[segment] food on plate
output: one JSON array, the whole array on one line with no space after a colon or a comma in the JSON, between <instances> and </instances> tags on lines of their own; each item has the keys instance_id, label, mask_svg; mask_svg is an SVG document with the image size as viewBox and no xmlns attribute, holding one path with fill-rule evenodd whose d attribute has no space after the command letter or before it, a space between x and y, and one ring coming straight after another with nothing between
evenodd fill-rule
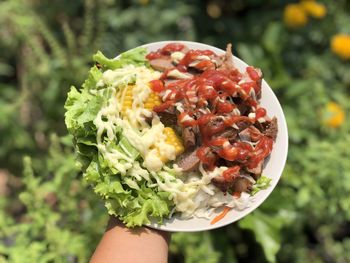
<instances>
[{"instance_id":1,"label":"food on plate","mask_svg":"<svg viewBox=\"0 0 350 263\"><path fill-rule=\"evenodd\" d=\"M154 220L160 223L165 219L178 214L181 218L202 217L211 219L212 224L223 218L230 208L243 209L248 206L252 195L268 186L271 179L262 175L263 164L270 154L278 131L276 118L268 116L267 110L260 105L262 73L259 69L250 66L242 73L234 66L230 43L223 56L208 50L194 50L179 42L165 44L160 50L148 52L146 48L140 47L121 54L117 59L108 59L100 52L93 56L96 64L90 71L88 77L80 90L72 87L66 102L66 124L69 131L73 136L84 177L94 190L105 202L109 214L117 216L129 227L146 224ZM224 208L223 213L216 217L212 214L216 208Z\"/></svg>"}]
</instances>

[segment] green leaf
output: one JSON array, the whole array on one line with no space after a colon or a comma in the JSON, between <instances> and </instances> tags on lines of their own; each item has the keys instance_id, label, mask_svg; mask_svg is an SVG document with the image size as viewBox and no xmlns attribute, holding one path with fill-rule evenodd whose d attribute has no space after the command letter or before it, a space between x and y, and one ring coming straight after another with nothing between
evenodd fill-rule
<instances>
[{"instance_id":1,"label":"green leaf","mask_svg":"<svg viewBox=\"0 0 350 263\"><path fill-rule=\"evenodd\" d=\"M240 42L237 46L237 48L240 58L244 61L250 65L258 66L260 61L264 60L264 53L262 47L258 45L252 45L241 43Z\"/></svg>"},{"instance_id":2,"label":"green leaf","mask_svg":"<svg viewBox=\"0 0 350 263\"><path fill-rule=\"evenodd\" d=\"M241 228L250 230L254 232L256 239L262 247L265 254L267 260L272 263L277 262L275 257L281 246L280 241L281 243L281 235L280 231L282 224L281 218L276 217L272 218L260 212L257 211L252 214L239 221L239 225Z\"/></svg>"},{"instance_id":3,"label":"green leaf","mask_svg":"<svg viewBox=\"0 0 350 263\"><path fill-rule=\"evenodd\" d=\"M113 70L114 69L121 68L126 65L132 64L137 66L144 65L148 63L148 61L145 57L145 56L147 52L146 48L139 47L128 51L121 54L119 59L115 59L117 58L110 59L104 56L104 54L100 51L99 51L93 56L93 60L99 64L105 69L109 69Z\"/></svg>"},{"instance_id":4,"label":"green leaf","mask_svg":"<svg viewBox=\"0 0 350 263\"><path fill-rule=\"evenodd\" d=\"M251 195L254 195L261 190L266 189L269 187L272 180L272 179L265 176L261 176L253 186L253 188L251 192Z\"/></svg>"},{"instance_id":5,"label":"green leaf","mask_svg":"<svg viewBox=\"0 0 350 263\"><path fill-rule=\"evenodd\" d=\"M83 88L86 89L92 89L96 88L96 85L98 81L101 77L102 76L102 72L95 66L94 66L90 69L88 77L82 85Z\"/></svg>"},{"instance_id":6,"label":"green leaf","mask_svg":"<svg viewBox=\"0 0 350 263\"><path fill-rule=\"evenodd\" d=\"M80 92L73 86L72 86L65 104L65 109L67 110L65 114L65 122L68 129L74 136L81 131L84 135L87 132L86 125L93 126L93 123L92 123L100 109L104 101L103 97L98 95L94 95L90 94L87 90L83 90Z\"/></svg>"},{"instance_id":7,"label":"green leaf","mask_svg":"<svg viewBox=\"0 0 350 263\"><path fill-rule=\"evenodd\" d=\"M131 213L126 214L121 217L128 228L129 227L140 226L151 222L150 219L153 218L158 218L158 223L161 223L163 217L169 215L170 211L169 209L170 207L169 194L165 192L161 192L155 193L153 189L147 188L144 184L138 192L137 190L137 196L136 200L137 200L140 207L135 208Z\"/></svg>"},{"instance_id":8,"label":"green leaf","mask_svg":"<svg viewBox=\"0 0 350 263\"><path fill-rule=\"evenodd\" d=\"M283 46L281 42L283 35L283 27L281 23L279 22L273 22L268 25L268 26L264 33L263 37L262 42L263 45L266 50L273 54L279 54Z\"/></svg>"},{"instance_id":9,"label":"green leaf","mask_svg":"<svg viewBox=\"0 0 350 263\"><path fill-rule=\"evenodd\" d=\"M119 142L118 147L119 149L125 153L134 160L141 154L131 145L131 144L127 139L126 137L122 137Z\"/></svg>"}]
</instances>

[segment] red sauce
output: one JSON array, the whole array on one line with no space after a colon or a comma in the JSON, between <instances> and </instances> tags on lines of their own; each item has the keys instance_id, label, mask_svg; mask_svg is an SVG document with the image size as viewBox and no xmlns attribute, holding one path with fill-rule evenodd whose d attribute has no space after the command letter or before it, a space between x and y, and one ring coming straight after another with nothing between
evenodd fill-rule
<instances>
[{"instance_id":1,"label":"red sauce","mask_svg":"<svg viewBox=\"0 0 350 263\"><path fill-rule=\"evenodd\" d=\"M162 81L160 80L153 80L151 81L150 82L150 86L153 91L158 93L164 90L164 85Z\"/></svg>"},{"instance_id":2,"label":"red sauce","mask_svg":"<svg viewBox=\"0 0 350 263\"><path fill-rule=\"evenodd\" d=\"M212 99L216 98L218 95L217 91L215 90L213 86L209 85L207 85L204 83L198 87L198 97L205 100Z\"/></svg>"},{"instance_id":3,"label":"red sauce","mask_svg":"<svg viewBox=\"0 0 350 263\"><path fill-rule=\"evenodd\" d=\"M256 69L252 67L247 67L245 75L241 74L237 69L216 70L214 60L198 59L199 56L207 56L212 59L216 55L211 50L189 50L175 68L182 72L188 72L188 67L197 68L201 73L189 79L177 80L163 85L163 81L151 81L152 90L159 93L163 98L163 103L153 108L154 112L160 112L175 108L175 104L180 103L183 110L178 116L178 125L184 127L199 127L202 145L197 151L198 157L208 170L214 169L219 157L227 161L236 162L242 164L231 167L224 173L224 177L231 177L238 173L242 167L254 168L271 153L273 142L271 138L264 136L258 137L259 140L255 147L246 142L230 140L219 135L231 129L236 129L239 122L254 124L257 119L266 116L266 110L258 104L256 96L260 91L261 87L261 77ZM183 44L171 43L159 50L146 55L150 60L185 49ZM251 112L255 112L255 118L236 114L237 105L232 101L236 98L249 107ZM162 74L161 80L167 80L167 71ZM254 90L255 96L253 96L252 89Z\"/></svg>"},{"instance_id":4,"label":"red sauce","mask_svg":"<svg viewBox=\"0 0 350 263\"><path fill-rule=\"evenodd\" d=\"M258 119L265 116L266 114L266 110L263 108L261 107L257 109L255 113L256 115L256 119Z\"/></svg>"},{"instance_id":5,"label":"red sauce","mask_svg":"<svg viewBox=\"0 0 350 263\"><path fill-rule=\"evenodd\" d=\"M149 60L151 60L163 57L169 55L174 52L179 51L180 51L186 47L182 44L178 43L170 43L166 45L163 48L156 51L151 52L145 56Z\"/></svg>"},{"instance_id":6,"label":"red sauce","mask_svg":"<svg viewBox=\"0 0 350 263\"><path fill-rule=\"evenodd\" d=\"M245 116L238 116L234 115L232 116L231 116L225 119L224 122L225 122L227 126L231 126L237 123L237 122L244 121L249 122L253 122L249 117Z\"/></svg>"},{"instance_id":7,"label":"red sauce","mask_svg":"<svg viewBox=\"0 0 350 263\"><path fill-rule=\"evenodd\" d=\"M179 113L178 120L178 125L181 126L185 127L190 126L195 126L197 122L193 117L194 116L191 116L189 112L184 112L180 114Z\"/></svg>"},{"instance_id":8,"label":"red sauce","mask_svg":"<svg viewBox=\"0 0 350 263\"><path fill-rule=\"evenodd\" d=\"M153 107L153 111L158 112L162 112L166 110L172 106L173 104L173 102L171 101L167 101L162 104L157 106L155 106Z\"/></svg>"},{"instance_id":9,"label":"red sauce","mask_svg":"<svg viewBox=\"0 0 350 263\"><path fill-rule=\"evenodd\" d=\"M196 153L201 162L208 167L209 170L211 170L215 168L215 162L216 162L218 158L211 150L208 146L203 146L199 148Z\"/></svg>"},{"instance_id":10,"label":"red sauce","mask_svg":"<svg viewBox=\"0 0 350 263\"><path fill-rule=\"evenodd\" d=\"M211 113L207 113L209 114L204 114L200 117L198 118L197 123L198 125L203 127L205 125L212 119L215 115Z\"/></svg>"},{"instance_id":11,"label":"red sauce","mask_svg":"<svg viewBox=\"0 0 350 263\"><path fill-rule=\"evenodd\" d=\"M189 50L179 63L179 65L183 65L187 67L193 62L198 58L196 57L203 56L211 56L215 53L209 50Z\"/></svg>"},{"instance_id":12,"label":"red sauce","mask_svg":"<svg viewBox=\"0 0 350 263\"><path fill-rule=\"evenodd\" d=\"M171 43L166 45L161 49L161 53L165 55L171 54L172 52L181 51L185 46L183 44L179 43Z\"/></svg>"},{"instance_id":13,"label":"red sauce","mask_svg":"<svg viewBox=\"0 0 350 263\"><path fill-rule=\"evenodd\" d=\"M257 167L258 164L263 160L271 153L273 145L273 139L269 137L265 136L263 136L259 141L254 150L250 154L250 158L247 167L251 169Z\"/></svg>"},{"instance_id":14,"label":"red sauce","mask_svg":"<svg viewBox=\"0 0 350 263\"><path fill-rule=\"evenodd\" d=\"M162 56L162 54L161 53L157 51L158 52L150 52L150 53L146 55L146 58L149 60L158 59L156 58L161 58Z\"/></svg>"},{"instance_id":15,"label":"red sauce","mask_svg":"<svg viewBox=\"0 0 350 263\"><path fill-rule=\"evenodd\" d=\"M223 172L223 177L228 181L233 181L234 178L239 175L239 172L241 168L239 167L241 166L235 165L237 166L233 166L229 168Z\"/></svg>"}]
</instances>

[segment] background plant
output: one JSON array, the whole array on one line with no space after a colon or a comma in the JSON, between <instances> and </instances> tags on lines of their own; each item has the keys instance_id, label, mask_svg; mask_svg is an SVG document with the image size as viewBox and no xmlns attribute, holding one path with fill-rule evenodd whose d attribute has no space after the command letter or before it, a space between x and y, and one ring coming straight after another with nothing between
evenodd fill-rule
<instances>
[{"instance_id":1,"label":"background plant","mask_svg":"<svg viewBox=\"0 0 350 263\"><path fill-rule=\"evenodd\" d=\"M71 138L67 136L63 118L63 105L70 85L79 85L85 78L91 63L91 56L98 48L110 56L143 43L172 39L196 40L224 48L227 42L233 42L235 54L249 63L262 68L266 78L279 98L286 114L290 137L290 147L287 165L278 187L263 205L255 212L239 222L218 230L194 234L175 233L172 240L170 262L329 262L350 262L350 196L350 165L348 161L350 138L348 117L349 113L350 68L346 37L335 46L331 40L340 35L350 36L350 1L310 1L325 8L324 15L315 16L301 8L304 1L214 0L169 1L155 0L124 1L102 0L69 1L3 0L0 5L0 136L0 262L86 262L91 254L105 227L107 216L103 207L83 182L72 151ZM299 24L295 21L286 21L286 11L292 5L298 5L297 12L304 12L307 21Z\"/></svg>"}]
</instances>

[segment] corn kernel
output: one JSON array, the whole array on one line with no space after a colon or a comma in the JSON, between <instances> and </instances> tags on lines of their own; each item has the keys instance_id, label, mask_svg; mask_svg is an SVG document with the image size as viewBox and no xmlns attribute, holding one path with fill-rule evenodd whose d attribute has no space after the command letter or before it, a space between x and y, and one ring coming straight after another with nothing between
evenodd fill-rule
<instances>
[{"instance_id":1,"label":"corn kernel","mask_svg":"<svg viewBox=\"0 0 350 263\"><path fill-rule=\"evenodd\" d=\"M124 98L122 104L122 108L121 110L122 114L125 114L127 110L132 108L133 99L133 95L132 93L134 86L127 86L126 89L124 96Z\"/></svg>"},{"instance_id":2,"label":"corn kernel","mask_svg":"<svg viewBox=\"0 0 350 263\"><path fill-rule=\"evenodd\" d=\"M174 146L175 150L175 155L177 156L184 152L184 147L182 142L180 138L178 137L173 129L169 127L165 127L163 131L163 133L166 137L165 141L166 143L171 145ZM164 163L168 161L170 160L165 156L162 156L159 151L159 149L157 149L158 151L158 155L161 161Z\"/></svg>"},{"instance_id":3,"label":"corn kernel","mask_svg":"<svg viewBox=\"0 0 350 263\"><path fill-rule=\"evenodd\" d=\"M122 105L122 109L121 110L122 114L125 114L127 110L132 108L133 100L133 90L134 86L127 86L126 88L127 90L125 91L124 98ZM151 92L148 97L144 103L144 108L150 110L150 112L153 108L153 107L161 104L161 100L157 93Z\"/></svg>"}]
</instances>

